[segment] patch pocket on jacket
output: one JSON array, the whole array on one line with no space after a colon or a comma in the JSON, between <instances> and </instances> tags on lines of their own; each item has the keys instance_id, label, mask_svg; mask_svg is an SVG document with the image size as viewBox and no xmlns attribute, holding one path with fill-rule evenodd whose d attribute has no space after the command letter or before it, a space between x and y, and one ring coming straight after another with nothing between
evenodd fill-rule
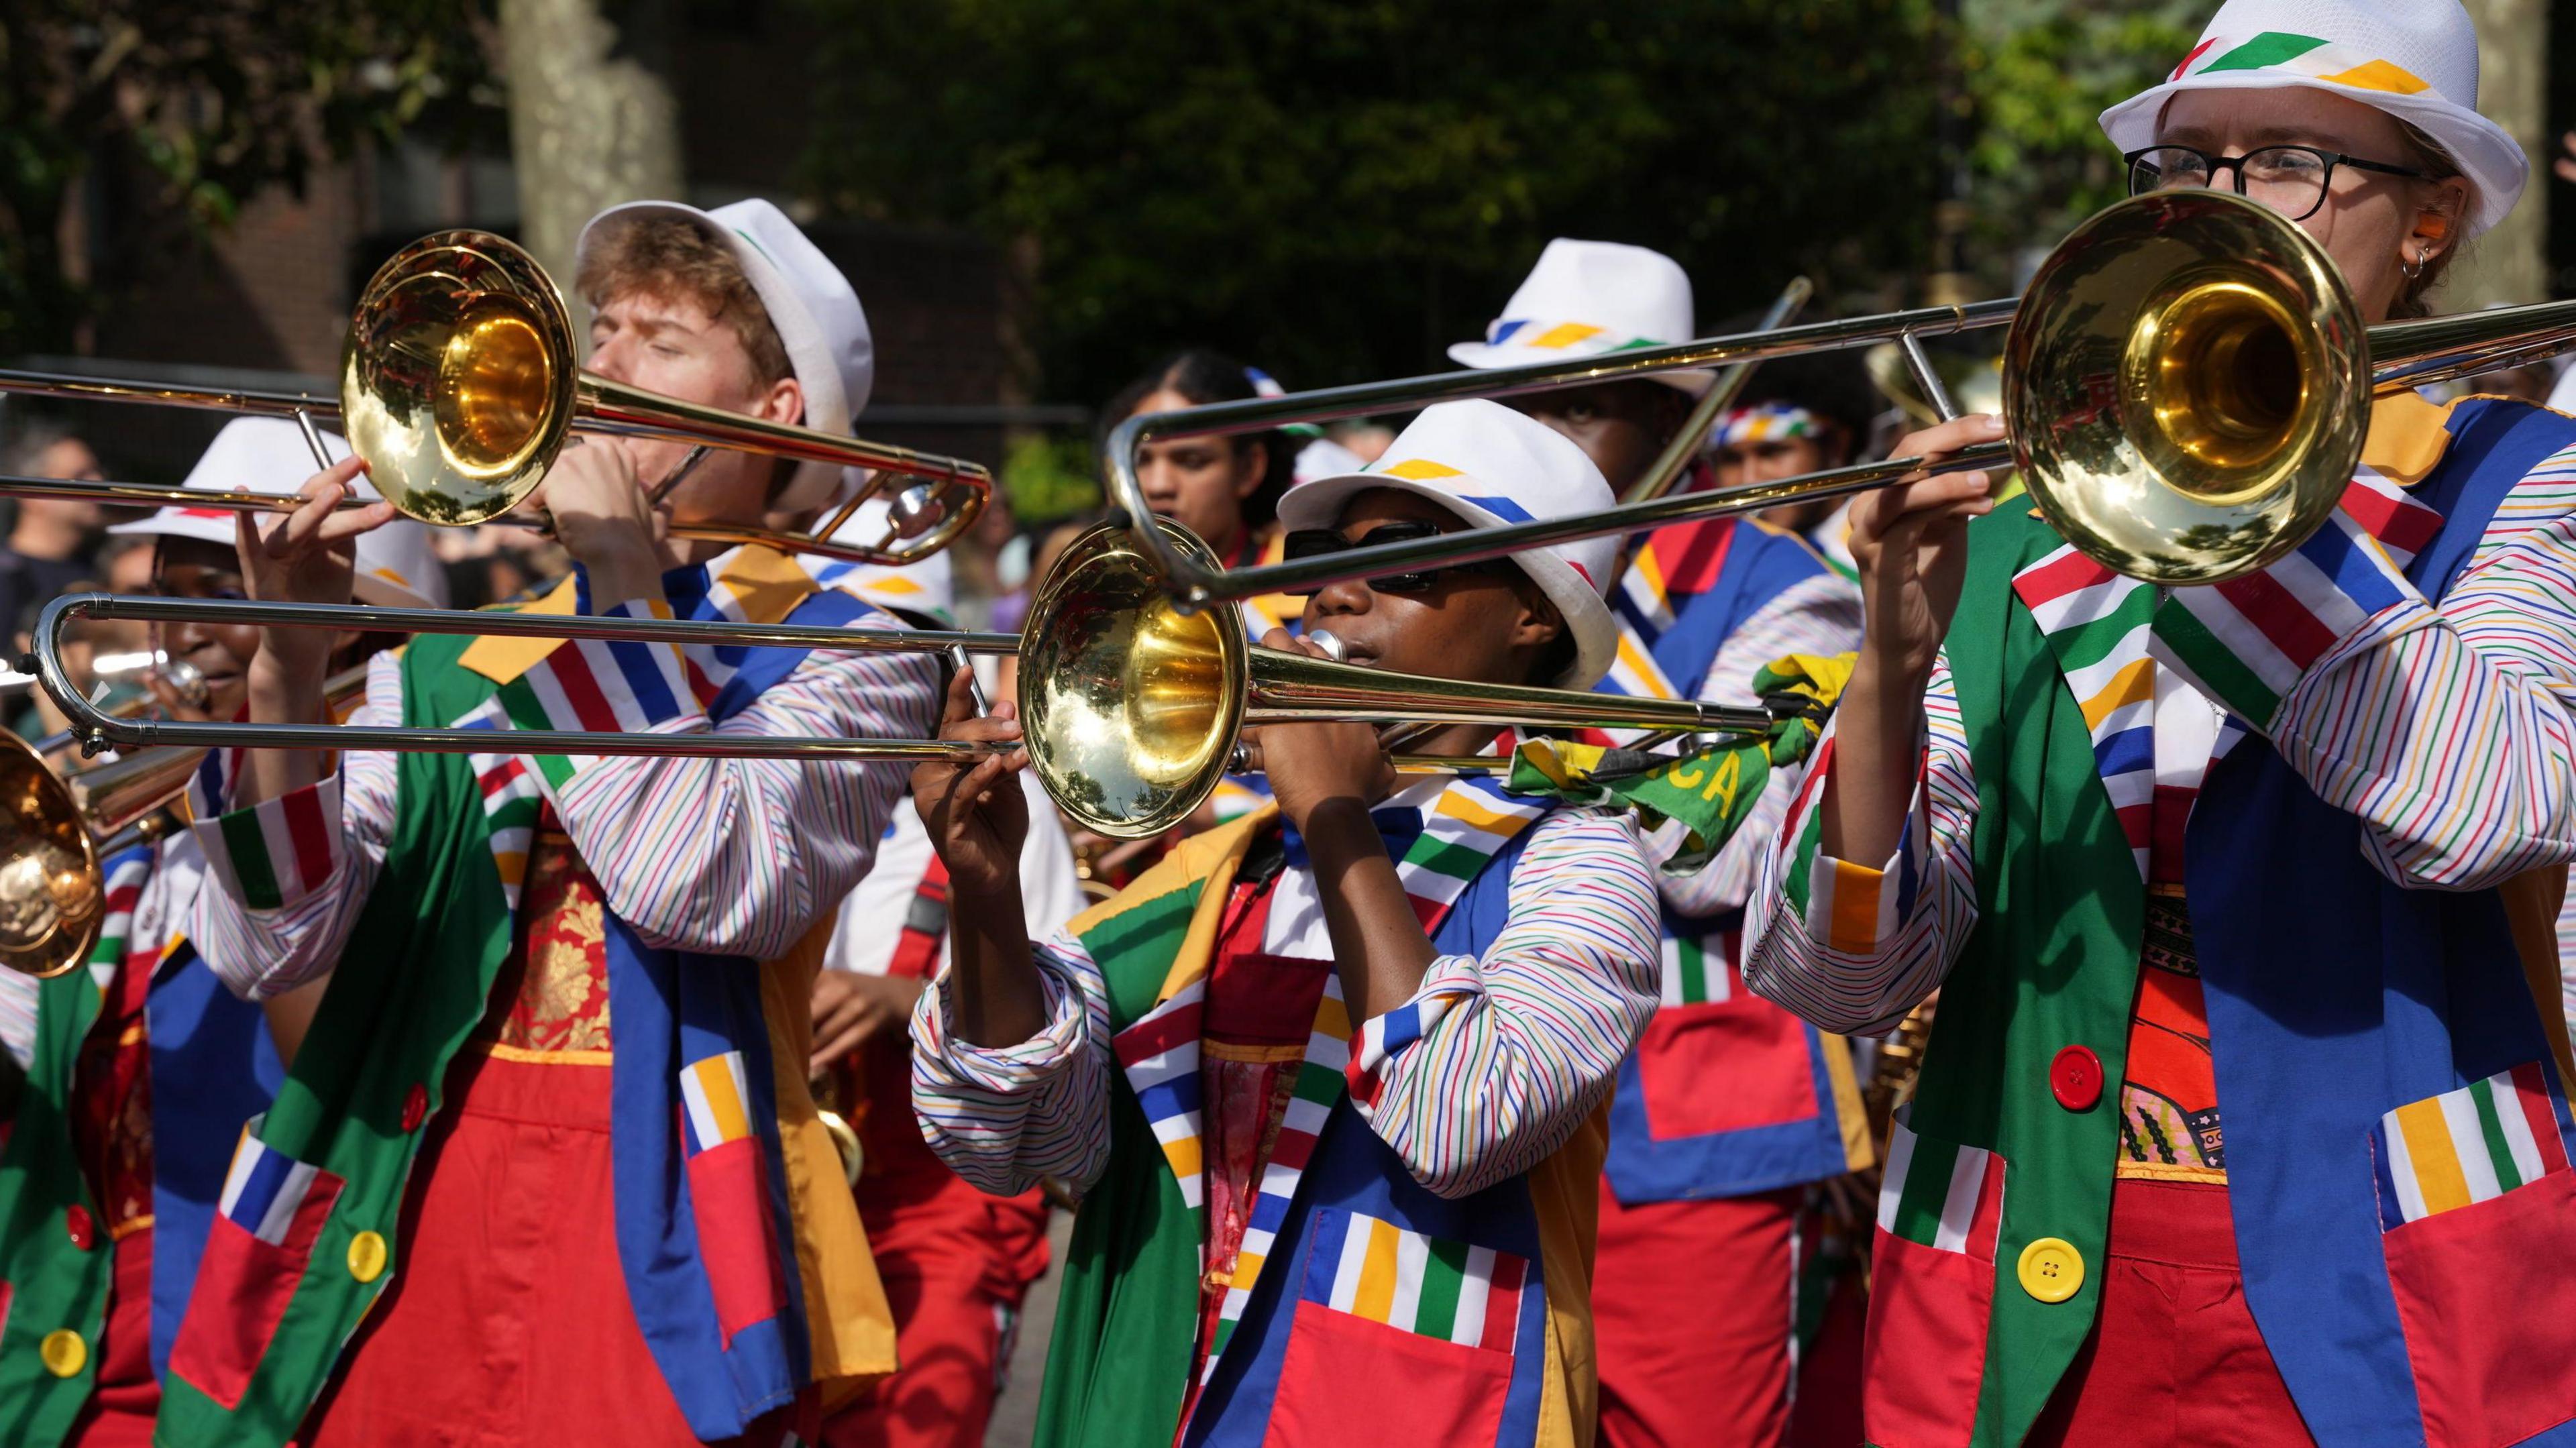
<instances>
[{"instance_id":1,"label":"patch pocket on jacket","mask_svg":"<svg viewBox=\"0 0 2576 1448\"><path fill-rule=\"evenodd\" d=\"M1528 1258L1417 1233L1368 1215L1327 1208L1317 1211L1266 1442L1281 1445L1337 1445L1359 1442L1491 1443L1501 1428L1525 1312L1539 1307ZM1372 1394L1356 1388L1370 1382L1397 1385L1393 1391Z\"/></svg>"},{"instance_id":2,"label":"patch pocket on jacket","mask_svg":"<svg viewBox=\"0 0 2576 1448\"><path fill-rule=\"evenodd\" d=\"M740 1051L700 1059L681 1072L687 1184L701 1260L709 1283L722 1340L727 1346L744 1329L782 1315L787 1300L783 1266L773 1214L762 1137L753 1130L749 1113L750 1094Z\"/></svg>"},{"instance_id":3,"label":"patch pocket on jacket","mask_svg":"<svg viewBox=\"0 0 2576 1448\"><path fill-rule=\"evenodd\" d=\"M2576 1273L2563 1268L2576 1254L2576 1173L2570 1170L2560 1099L2544 1063L2533 1062L2384 1114L2371 1133L2385 1260L2432 1448L2481 1448L2518 1442L2576 1417L2576 1375L2535 1366L2576 1361Z\"/></svg>"},{"instance_id":4,"label":"patch pocket on jacket","mask_svg":"<svg viewBox=\"0 0 2576 1448\"><path fill-rule=\"evenodd\" d=\"M1721 1000L1661 1007L1650 1019L1639 1047L1638 1069L1649 1137L1661 1141L1814 1120L1823 1109L1815 1085L1815 1069L1805 1023L1771 1002L1749 994Z\"/></svg>"},{"instance_id":5,"label":"patch pocket on jacket","mask_svg":"<svg viewBox=\"0 0 2576 1448\"><path fill-rule=\"evenodd\" d=\"M1996 1260L2007 1163L1998 1153L1915 1135L1901 1118L1893 1125L1873 1244L1872 1284L1864 1349L1863 1426L1869 1441L1885 1448L1945 1448L1969 1443L1986 1355L1997 1273Z\"/></svg>"},{"instance_id":6,"label":"patch pocket on jacket","mask_svg":"<svg viewBox=\"0 0 2576 1448\"><path fill-rule=\"evenodd\" d=\"M168 1372L190 1383L228 1411L236 1408L303 1278L324 1225L345 1185L341 1177L278 1152L257 1139L260 1119L254 1118L236 1150L193 1284L188 1309L171 1349Z\"/></svg>"}]
</instances>

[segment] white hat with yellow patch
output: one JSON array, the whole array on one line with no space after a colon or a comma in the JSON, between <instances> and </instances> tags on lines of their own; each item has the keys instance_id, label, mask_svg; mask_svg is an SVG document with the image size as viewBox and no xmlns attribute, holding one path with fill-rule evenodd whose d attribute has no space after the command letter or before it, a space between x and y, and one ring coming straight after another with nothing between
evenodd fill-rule
<instances>
[{"instance_id":1,"label":"white hat with yellow patch","mask_svg":"<svg viewBox=\"0 0 2576 1448\"><path fill-rule=\"evenodd\" d=\"M2426 133L2456 164L2475 192L2466 225L2472 237L2491 228L2511 211L2529 178L2529 159L2509 133L2476 111L2480 73L2476 25L2458 0L2227 0L2165 82L2101 113L2100 124L2112 143L2126 153L2156 144L2167 100L2181 91L2305 87L2338 94L2386 112ZM2399 165L2405 157L2364 158Z\"/></svg>"},{"instance_id":2,"label":"white hat with yellow patch","mask_svg":"<svg viewBox=\"0 0 2576 1448\"><path fill-rule=\"evenodd\" d=\"M1484 340L1451 345L1447 355L1465 367L1482 370L1507 368L1687 342L1695 339L1693 294L1689 278L1677 262L1651 249L1616 243L1559 238L1549 242L1531 272L1488 327ZM1714 377L1705 370L1659 372L1648 378L1696 396L1706 392Z\"/></svg>"},{"instance_id":3,"label":"white hat with yellow patch","mask_svg":"<svg viewBox=\"0 0 2576 1448\"><path fill-rule=\"evenodd\" d=\"M1386 488L1412 493L1438 503L1476 527L1496 527L1607 509L1616 501L1601 473L1579 446L1544 424L1500 404L1480 400L1437 404L1421 412L1379 459L1362 470L1302 482L1283 495L1277 511L1288 530L1334 527L1347 500L1359 493ZM1562 687L1589 688L1605 675L1616 652L1618 633L1604 596L1617 563L1618 538L1596 537L1515 552L1508 557L1532 577L1565 619L1578 647L1575 663L1555 682Z\"/></svg>"},{"instance_id":4,"label":"white hat with yellow patch","mask_svg":"<svg viewBox=\"0 0 2576 1448\"><path fill-rule=\"evenodd\" d=\"M244 417L228 421L182 483L192 491L294 494L318 468L296 422L276 417ZM450 602L445 572L434 551L428 527L406 518L397 518L357 538L353 592L358 602L385 607L446 608ZM231 548L237 540L237 510L168 506L144 518L108 529L113 534L189 537ZM349 454L348 446L340 436L323 430L324 450L337 460ZM377 495L363 472L353 481L358 499L373 500Z\"/></svg>"}]
</instances>

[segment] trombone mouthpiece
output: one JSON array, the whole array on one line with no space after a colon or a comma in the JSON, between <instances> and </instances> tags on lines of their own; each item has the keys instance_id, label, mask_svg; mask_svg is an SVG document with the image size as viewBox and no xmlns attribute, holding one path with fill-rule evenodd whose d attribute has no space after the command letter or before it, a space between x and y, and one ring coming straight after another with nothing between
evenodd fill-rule
<instances>
[{"instance_id":1,"label":"trombone mouthpiece","mask_svg":"<svg viewBox=\"0 0 2576 1448\"><path fill-rule=\"evenodd\" d=\"M1346 647L1338 637L1329 631L1320 629L1309 632L1305 637L1323 650L1332 661L1341 662L1346 660Z\"/></svg>"}]
</instances>

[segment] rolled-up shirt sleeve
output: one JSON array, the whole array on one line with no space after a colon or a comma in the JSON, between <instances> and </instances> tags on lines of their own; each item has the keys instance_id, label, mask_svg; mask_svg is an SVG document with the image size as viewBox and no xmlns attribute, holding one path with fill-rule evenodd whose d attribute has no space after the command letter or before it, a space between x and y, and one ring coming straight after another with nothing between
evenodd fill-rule
<instances>
[{"instance_id":1,"label":"rolled-up shirt sleeve","mask_svg":"<svg viewBox=\"0 0 2576 1448\"><path fill-rule=\"evenodd\" d=\"M945 972L922 993L911 1019L913 1108L924 1138L941 1160L967 1182L992 1195L1014 1195L1047 1178L1062 1180L1078 1194L1097 1182L1108 1161L1110 1073L1113 1069L1107 991L1099 969L1079 940L1066 932L1031 952L1044 997L1045 1023L1027 1040L1002 1046L980 1046L956 1036L952 1013L953 975Z\"/></svg>"},{"instance_id":2,"label":"rolled-up shirt sleeve","mask_svg":"<svg viewBox=\"0 0 2576 1448\"><path fill-rule=\"evenodd\" d=\"M1588 811L1565 811L1541 819L1509 882L1507 920L1482 956L1454 955L1436 958L1410 1000L1360 1026L1349 1067L1353 1099L1363 1117L1427 1188L1444 1196L1462 1197L1526 1171L1561 1146L1609 1091L1620 1061L1640 1036L1659 999L1656 889L1627 818Z\"/></svg>"},{"instance_id":3,"label":"rolled-up shirt sleeve","mask_svg":"<svg viewBox=\"0 0 2576 1448\"><path fill-rule=\"evenodd\" d=\"M202 957L233 994L256 1001L305 985L333 968L384 863L395 820L398 761L388 752L351 752L341 755L337 770L314 784L247 808L230 807L241 751L215 751L190 784L194 834L204 851L213 888L199 890L190 930ZM395 725L403 718L399 656L386 651L369 661L365 701L344 723L358 726Z\"/></svg>"},{"instance_id":4,"label":"rolled-up shirt sleeve","mask_svg":"<svg viewBox=\"0 0 2576 1448\"><path fill-rule=\"evenodd\" d=\"M1882 1034L1940 985L1974 927L1977 913L1972 842L1978 795L1946 657L1937 663L1925 697L1926 726L1921 765L1897 847L1888 859L1869 863L1840 860L1823 849L1819 808L1834 766L1836 735L1830 725L1772 849L1766 852L1745 927L1745 978L1749 989L1823 1029L1846 1034Z\"/></svg>"}]
</instances>

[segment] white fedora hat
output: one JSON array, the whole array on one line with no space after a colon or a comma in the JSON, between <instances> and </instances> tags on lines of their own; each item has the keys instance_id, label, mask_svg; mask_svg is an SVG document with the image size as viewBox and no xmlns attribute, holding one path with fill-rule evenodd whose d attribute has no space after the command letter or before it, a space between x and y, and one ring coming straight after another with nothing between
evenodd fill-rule
<instances>
[{"instance_id":1,"label":"white fedora hat","mask_svg":"<svg viewBox=\"0 0 2576 1448\"><path fill-rule=\"evenodd\" d=\"M2486 231L2510 213L2529 179L2529 159L2509 134L2476 110L2480 71L2475 25L2458 0L2227 0L2165 82L2103 112L2099 123L2114 145L2126 153L2155 144L2167 99L2182 91L2300 86L2339 94L2387 112L2425 132L2457 164L2474 191L2467 229L2470 236Z\"/></svg>"},{"instance_id":2,"label":"white fedora hat","mask_svg":"<svg viewBox=\"0 0 2576 1448\"><path fill-rule=\"evenodd\" d=\"M1685 271L1672 259L1650 249L1616 243L1557 238L1548 243L1534 267L1480 340L1449 346L1449 358L1471 369L1498 369L1690 341L1696 338L1692 289ZM1704 393L1714 378L1705 370L1654 373L1651 379L1696 395Z\"/></svg>"},{"instance_id":3,"label":"white fedora hat","mask_svg":"<svg viewBox=\"0 0 2576 1448\"><path fill-rule=\"evenodd\" d=\"M1405 491L1433 500L1476 527L1493 527L1604 509L1616 501L1606 481L1581 448L1541 422L1493 402L1477 400L1434 405L1420 413L1378 460L1362 470L1314 479L1290 489L1279 502L1280 523L1290 529L1332 527L1352 495L1378 489ZM1576 662L1555 682L1564 687L1588 688L1605 676L1617 649L1617 628L1603 596L1617 562L1619 539L1602 536L1517 552L1509 557L1534 579L1562 614L1577 644Z\"/></svg>"},{"instance_id":4,"label":"white fedora hat","mask_svg":"<svg viewBox=\"0 0 2576 1448\"><path fill-rule=\"evenodd\" d=\"M182 483L189 490L287 495L296 492L317 469L300 427L286 418L244 417L228 421ZM359 602L386 607L448 607L449 595L444 567L436 557L428 527L400 517L357 538L353 592ZM188 537L231 548L236 544L238 512L232 509L167 506L142 519L109 528L110 534ZM338 435L323 431L324 448L336 459L347 456L348 446ZM378 495L363 472L353 482L358 497L371 500Z\"/></svg>"},{"instance_id":5,"label":"white fedora hat","mask_svg":"<svg viewBox=\"0 0 2576 1448\"><path fill-rule=\"evenodd\" d=\"M585 258L604 223L653 216L678 217L696 224L729 247L761 300L805 396L803 427L837 435L849 435L873 388L873 333L850 281L781 210L766 200L750 199L707 211L677 202L641 201L613 206L588 221L577 243L576 258ZM822 506L835 497L844 479L840 465L809 461L801 465L772 507L783 512Z\"/></svg>"}]
</instances>

